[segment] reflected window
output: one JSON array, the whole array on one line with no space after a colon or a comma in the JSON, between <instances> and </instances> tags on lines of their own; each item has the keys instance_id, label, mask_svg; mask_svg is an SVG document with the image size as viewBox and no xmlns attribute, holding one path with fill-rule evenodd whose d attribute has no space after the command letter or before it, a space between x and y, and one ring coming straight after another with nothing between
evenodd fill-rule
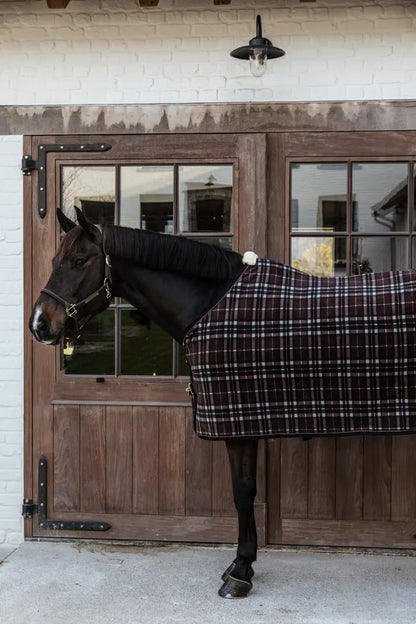
<instances>
[{"instance_id":1,"label":"reflected window","mask_svg":"<svg viewBox=\"0 0 416 624\"><path fill-rule=\"evenodd\" d=\"M315 231L320 230L338 232L347 231L347 181L348 167L346 163L323 163L311 164L291 164L291 231Z\"/></svg>"},{"instance_id":2,"label":"reflected window","mask_svg":"<svg viewBox=\"0 0 416 624\"><path fill-rule=\"evenodd\" d=\"M371 233L388 233L394 231L406 231L408 227L408 163L402 162L400 163L353 163L352 168L352 192L354 200L353 213L353 231Z\"/></svg>"},{"instance_id":3,"label":"reflected window","mask_svg":"<svg viewBox=\"0 0 416 624\"><path fill-rule=\"evenodd\" d=\"M233 169L232 165L187 165L179 167L179 227L182 232L231 232L232 207L232 181Z\"/></svg>"},{"instance_id":4,"label":"reflected window","mask_svg":"<svg viewBox=\"0 0 416 624\"><path fill-rule=\"evenodd\" d=\"M141 165L143 166L122 166L120 173L120 225L135 228L140 228L162 233L174 233L174 166Z\"/></svg>"},{"instance_id":5,"label":"reflected window","mask_svg":"<svg viewBox=\"0 0 416 624\"><path fill-rule=\"evenodd\" d=\"M352 241L352 274L401 270L408 268L408 242L406 237L354 237Z\"/></svg>"},{"instance_id":6,"label":"reflected window","mask_svg":"<svg viewBox=\"0 0 416 624\"><path fill-rule=\"evenodd\" d=\"M62 166L61 206L66 216L76 222L76 216L75 207L81 209L87 217L96 224L105 225L111 225L115 223L115 168L111 166L86 166Z\"/></svg>"}]
</instances>

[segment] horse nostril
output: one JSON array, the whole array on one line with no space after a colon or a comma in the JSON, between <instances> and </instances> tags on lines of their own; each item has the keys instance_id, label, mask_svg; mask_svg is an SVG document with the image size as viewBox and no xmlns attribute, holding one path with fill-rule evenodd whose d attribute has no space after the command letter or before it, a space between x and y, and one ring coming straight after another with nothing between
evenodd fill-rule
<instances>
[{"instance_id":1,"label":"horse nostril","mask_svg":"<svg viewBox=\"0 0 416 624\"><path fill-rule=\"evenodd\" d=\"M40 317L38 320L36 329L39 331L45 330L46 329L48 325L44 318Z\"/></svg>"}]
</instances>

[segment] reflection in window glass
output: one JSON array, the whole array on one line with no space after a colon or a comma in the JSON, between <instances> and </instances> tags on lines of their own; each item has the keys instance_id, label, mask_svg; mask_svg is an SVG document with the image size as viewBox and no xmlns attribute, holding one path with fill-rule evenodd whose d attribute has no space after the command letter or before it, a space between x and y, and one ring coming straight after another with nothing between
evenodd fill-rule
<instances>
[{"instance_id":1,"label":"reflection in window glass","mask_svg":"<svg viewBox=\"0 0 416 624\"><path fill-rule=\"evenodd\" d=\"M214 237L210 236L208 237L192 237L192 240L195 240L206 243L221 247L227 250L232 251L233 241L232 237Z\"/></svg>"},{"instance_id":2,"label":"reflection in window glass","mask_svg":"<svg viewBox=\"0 0 416 624\"><path fill-rule=\"evenodd\" d=\"M65 336L63 355L65 372L68 374L97 375L114 375L115 371L115 355L114 310L107 310L94 317L88 324L84 332L74 345Z\"/></svg>"},{"instance_id":3,"label":"reflection in window glass","mask_svg":"<svg viewBox=\"0 0 416 624\"><path fill-rule=\"evenodd\" d=\"M356 274L372 272L379 272L395 270L402 270L408 268L408 242L406 237L357 237L352 239L352 274Z\"/></svg>"},{"instance_id":4,"label":"reflection in window glass","mask_svg":"<svg viewBox=\"0 0 416 624\"><path fill-rule=\"evenodd\" d=\"M75 206L81 209L92 222L102 225L114 225L115 203L115 168L111 166L63 166L62 171L61 206L66 216L75 221L76 217Z\"/></svg>"},{"instance_id":5,"label":"reflection in window glass","mask_svg":"<svg viewBox=\"0 0 416 624\"><path fill-rule=\"evenodd\" d=\"M347 175L348 171L346 163L324 163L302 164L291 164L291 231L319 231L338 232L347 230Z\"/></svg>"},{"instance_id":6,"label":"reflection in window glass","mask_svg":"<svg viewBox=\"0 0 416 624\"><path fill-rule=\"evenodd\" d=\"M163 233L174 233L174 218L173 214L174 198L173 166L143 165L141 166L127 166L121 167L120 176L120 225L135 228L140 228Z\"/></svg>"},{"instance_id":7,"label":"reflection in window glass","mask_svg":"<svg viewBox=\"0 0 416 624\"><path fill-rule=\"evenodd\" d=\"M340 237L293 237L291 240L291 266L303 272L318 276L327 277L331 277L346 274L346 238Z\"/></svg>"},{"instance_id":8,"label":"reflection in window glass","mask_svg":"<svg viewBox=\"0 0 416 624\"><path fill-rule=\"evenodd\" d=\"M167 333L154 323L149 326L138 323L134 310L122 310L120 314L121 320L121 375L173 376L173 344L172 339Z\"/></svg>"},{"instance_id":9,"label":"reflection in window glass","mask_svg":"<svg viewBox=\"0 0 416 624\"><path fill-rule=\"evenodd\" d=\"M182 232L230 232L232 215L232 195L233 169L232 165L188 165L179 167L179 227Z\"/></svg>"},{"instance_id":10,"label":"reflection in window glass","mask_svg":"<svg viewBox=\"0 0 416 624\"><path fill-rule=\"evenodd\" d=\"M353 204L352 227L353 231L373 233L383 233L387 234L392 231L406 231L408 226L408 163L402 162L389 163L380 162L376 163L354 163L352 170L352 190Z\"/></svg>"}]
</instances>

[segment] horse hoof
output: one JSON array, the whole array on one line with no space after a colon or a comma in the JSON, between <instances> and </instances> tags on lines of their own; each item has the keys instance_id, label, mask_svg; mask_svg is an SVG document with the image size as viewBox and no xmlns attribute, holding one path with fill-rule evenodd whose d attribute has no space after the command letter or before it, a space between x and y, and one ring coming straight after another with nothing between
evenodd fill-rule
<instances>
[{"instance_id":1,"label":"horse hoof","mask_svg":"<svg viewBox=\"0 0 416 624\"><path fill-rule=\"evenodd\" d=\"M223 582L226 582L234 570L236 566L236 562L234 560L223 573L221 578ZM250 567L248 571L248 580L251 580L254 575L254 570Z\"/></svg>"},{"instance_id":2,"label":"horse hoof","mask_svg":"<svg viewBox=\"0 0 416 624\"><path fill-rule=\"evenodd\" d=\"M247 596L252 587L252 583L249 581L244 581L233 577L229 575L227 579L219 590L218 593L220 597L225 598L242 598Z\"/></svg>"},{"instance_id":3,"label":"horse hoof","mask_svg":"<svg viewBox=\"0 0 416 624\"><path fill-rule=\"evenodd\" d=\"M226 582L235 568L236 564L234 560L223 573L221 578L223 582Z\"/></svg>"}]
</instances>

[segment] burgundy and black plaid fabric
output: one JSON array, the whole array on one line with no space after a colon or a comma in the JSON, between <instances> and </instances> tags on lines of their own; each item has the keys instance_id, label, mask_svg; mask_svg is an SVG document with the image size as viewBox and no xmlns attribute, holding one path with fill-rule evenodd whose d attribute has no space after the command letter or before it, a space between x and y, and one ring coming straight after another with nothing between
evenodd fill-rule
<instances>
[{"instance_id":1,"label":"burgundy and black plaid fabric","mask_svg":"<svg viewBox=\"0 0 416 624\"><path fill-rule=\"evenodd\" d=\"M248 267L229 291L186 335L184 345L191 370L196 431L201 437L215 439L250 436L269 436L366 432L416 431L416 271L365 274L353 277L323 278L310 276L284 265L260 259L255 266Z\"/></svg>"}]
</instances>

